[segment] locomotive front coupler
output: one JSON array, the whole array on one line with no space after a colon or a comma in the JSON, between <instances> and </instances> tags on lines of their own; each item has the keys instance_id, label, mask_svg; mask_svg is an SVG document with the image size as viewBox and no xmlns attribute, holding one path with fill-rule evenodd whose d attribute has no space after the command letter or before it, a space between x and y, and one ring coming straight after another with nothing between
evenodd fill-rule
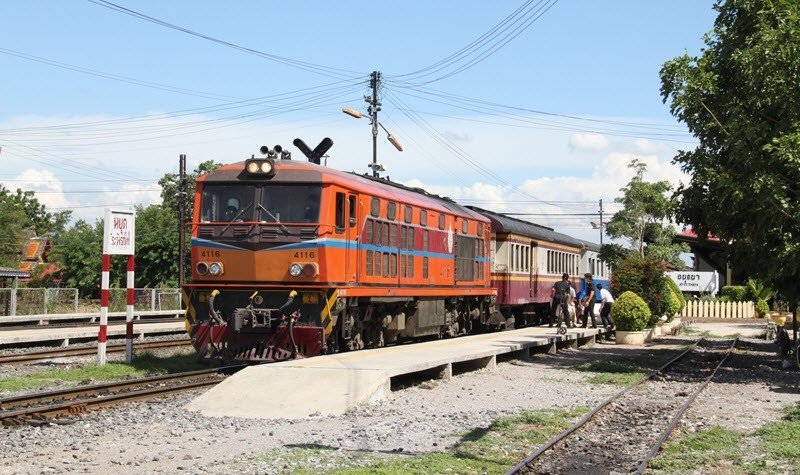
<instances>
[{"instance_id":1,"label":"locomotive front coupler","mask_svg":"<svg viewBox=\"0 0 800 475\"><path fill-rule=\"evenodd\" d=\"M235 332L260 331L273 331L287 321L287 315L293 306L294 300L297 294L297 291L291 291L288 299L280 308L253 308L253 301L259 291L255 291L249 298L249 304L244 308L236 308L233 312L233 328Z\"/></svg>"}]
</instances>

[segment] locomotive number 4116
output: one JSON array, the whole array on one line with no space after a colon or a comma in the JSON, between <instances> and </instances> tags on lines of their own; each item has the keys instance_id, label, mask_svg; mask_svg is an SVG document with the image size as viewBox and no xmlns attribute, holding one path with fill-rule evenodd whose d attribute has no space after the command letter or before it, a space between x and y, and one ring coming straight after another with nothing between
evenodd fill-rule
<instances>
[{"instance_id":1,"label":"locomotive number 4116","mask_svg":"<svg viewBox=\"0 0 800 475\"><path fill-rule=\"evenodd\" d=\"M220 251L214 250L204 250L200 252L200 257L220 257Z\"/></svg>"},{"instance_id":2,"label":"locomotive number 4116","mask_svg":"<svg viewBox=\"0 0 800 475\"><path fill-rule=\"evenodd\" d=\"M315 252L313 251L299 251L294 253L294 257L297 258L315 258Z\"/></svg>"}]
</instances>

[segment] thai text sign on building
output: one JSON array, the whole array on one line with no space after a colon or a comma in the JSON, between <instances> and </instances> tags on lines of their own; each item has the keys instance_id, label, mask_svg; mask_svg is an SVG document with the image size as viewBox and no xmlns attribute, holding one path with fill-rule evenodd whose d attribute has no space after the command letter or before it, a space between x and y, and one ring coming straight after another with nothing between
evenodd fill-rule
<instances>
[{"instance_id":1,"label":"thai text sign on building","mask_svg":"<svg viewBox=\"0 0 800 475\"><path fill-rule=\"evenodd\" d=\"M135 246L135 212L132 210L118 210L106 209L105 213L104 230L103 253L111 255L133 255Z\"/></svg>"},{"instance_id":2,"label":"thai text sign on building","mask_svg":"<svg viewBox=\"0 0 800 475\"><path fill-rule=\"evenodd\" d=\"M718 272L669 272L666 274L676 282L681 291L686 292L704 292L716 294L718 289Z\"/></svg>"}]
</instances>

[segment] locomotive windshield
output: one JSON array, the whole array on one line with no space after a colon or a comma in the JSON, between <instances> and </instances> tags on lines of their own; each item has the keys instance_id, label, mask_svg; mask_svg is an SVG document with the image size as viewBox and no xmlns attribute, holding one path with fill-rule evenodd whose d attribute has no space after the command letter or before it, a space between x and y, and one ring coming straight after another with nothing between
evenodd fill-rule
<instances>
[{"instance_id":1,"label":"locomotive windshield","mask_svg":"<svg viewBox=\"0 0 800 475\"><path fill-rule=\"evenodd\" d=\"M318 223L319 217L321 186L303 185L266 184L258 187L251 185L207 185L202 189L201 222L248 222L257 221L271 223ZM260 201L256 204L256 190L260 190Z\"/></svg>"},{"instance_id":2,"label":"locomotive windshield","mask_svg":"<svg viewBox=\"0 0 800 475\"><path fill-rule=\"evenodd\" d=\"M261 202L259 208L261 212L260 220L264 222L281 223L319 223L319 215L321 186L299 185L267 184L261 190Z\"/></svg>"},{"instance_id":3,"label":"locomotive windshield","mask_svg":"<svg viewBox=\"0 0 800 475\"><path fill-rule=\"evenodd\" d=\"M205 185L202 193L201 222L238 222L253 221L254 212L255 186L229 185Z\"/></svg>"}]
</instances>

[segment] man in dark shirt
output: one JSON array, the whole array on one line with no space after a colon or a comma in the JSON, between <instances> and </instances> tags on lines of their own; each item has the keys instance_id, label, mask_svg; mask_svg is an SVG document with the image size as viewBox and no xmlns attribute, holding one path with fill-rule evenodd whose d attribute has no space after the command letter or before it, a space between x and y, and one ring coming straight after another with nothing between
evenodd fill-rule
<instances>
[{"instance_id":1,"label":"man in dark shirt","mask_svg":"<svg viewBox=\"0 0 800 475\"><path fill-rule=\"evenodd\" d=\"M560 320L556 318L557 312L557 308L561 306L562 317L566 323L567 328L571 327L568 305L568 298L570 294L569 274L563 273L561 281L555 283L552 288L551 293L552 298L550 327L552 327L554 321L560 326Z\"/></svg>"},{"instance_id":2,"label":"man in dark shirt","mask_svg":"<svg viewBox=\"0 0 800 475\"><path fill-rule=\"evenodd\" d=\"M593 282L592 274L586 273L584 277L586 288L585 295L585 299L583 303L584 309L583 328L587 328L588 320L591 316L592 324L592 328L597 328L594 308L595 304L596 288Z\"/></svg>"}]
</instances>

